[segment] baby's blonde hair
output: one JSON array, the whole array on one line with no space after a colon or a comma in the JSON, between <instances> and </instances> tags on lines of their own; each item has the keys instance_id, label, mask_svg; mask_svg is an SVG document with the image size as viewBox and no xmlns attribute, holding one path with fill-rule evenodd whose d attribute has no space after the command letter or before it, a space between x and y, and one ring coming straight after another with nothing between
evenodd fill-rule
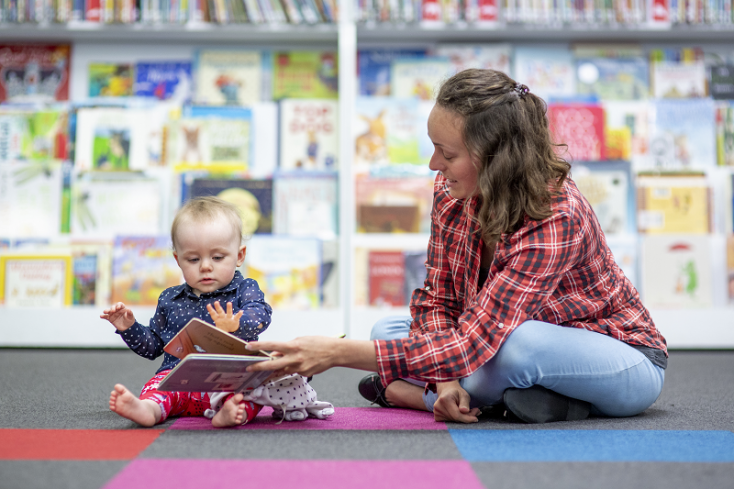
<instances>
[{"instance_id":1,"label":"baby's blonde hair","mask_svg":"<svg viewBox=\"0 0 734 489\"><path fill-rule=\"evenodd\" d=\"M178 229L183 222L189 220L193 222L198 223L213 219L219 216L223 216L231 225L234 236L239 237L240 243L242 242L242 220L239 209L235 205L220 198L211 196L205 197L197 197L186 202L178 211L173 221L171 229L171 238L174 250L176 249L176 237Z\"/></svg>"}]
</instances>

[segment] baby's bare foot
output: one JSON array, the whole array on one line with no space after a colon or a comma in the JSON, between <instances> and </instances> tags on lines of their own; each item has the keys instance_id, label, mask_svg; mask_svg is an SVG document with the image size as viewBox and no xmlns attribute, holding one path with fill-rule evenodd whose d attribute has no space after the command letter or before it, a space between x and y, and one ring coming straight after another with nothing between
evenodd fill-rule
<instances>
[{"instance_id":1,"label":"baby's bare foot","mask_svg":"<svg viewBox=\"0 0 734 489\"><path fill-rule=\"evenodd\" d=\"M147 400L142 400L137 397L121 384L116 384L113 391L111 392L109 404L110 410L143 426L149 427L155 425L160 419L160 408L155 402Z\"/></svg>"},{"instance_id":2,"label":"baby's bare foot","mask_svg":"<svg viewBox=\"0 0 734 489\"><path fill-rule=\"evenodd\" d=\"M241 425L245 420L245 403L243 400L243 394L239 393L229 398L222 406L212 419L212 425L215 427L229 427Z\"/></svg>"}]
</instances>

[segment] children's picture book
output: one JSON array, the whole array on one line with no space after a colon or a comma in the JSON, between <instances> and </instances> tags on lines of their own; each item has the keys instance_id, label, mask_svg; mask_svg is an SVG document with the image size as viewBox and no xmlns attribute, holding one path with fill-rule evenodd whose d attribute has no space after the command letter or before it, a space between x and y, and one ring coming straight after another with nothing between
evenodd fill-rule
<instances>
[{"instance_id":1,"label":"children's picture book","mask_svg":"<svg viewBox=\"0 0 734 489\"><path fill-rule=\"evenodd\" d=\"M640 233L649 234L707 234L711 232L713 227L712 218L712 190L704 174L685 176L638 176L637 183L638 227Z\"/></svg>"},{"instance_id":2,"label":"children's picture book","mask_svg":"<svg viewBox=\"0 0 734 489\"><path fill-rule=\"evenodd\" d=\"M0 102L44 102L65 101L69 99L69 79L71 56L71 44L36 44L0 45Z\"/></svg>"},{"instance_id":3,"label":"children's picture book","mask_svg":"<svg viewBox=\"0 0 734 489\"><path fill-rule=\"evenodd\" d=\"M526 85L531 92L548 102L550 97L568 97L576 95L576 75L575 65L572 53L567 47L533 47L517 46L514 51L514 79L519 83Z\"/></svg>"},{"instance_id":4,"label":"children's picture book","mask_svg":"<svg viewBox=\"0 0 734 489\"><path fill-rule=\"evenodd\" d=\"M716 114L715 118L716 138L717 162L718 166L734 166L734 107L731 102L725 101L718 101L715 107Z\"/></svg>"},{"instance_id":5,"label":"children's picture book","mask_svg":"<svg viewBox=\"0 0 734 489\"><path fill-rule=\"evenodd\" d=\"M372 48L359 50L357 56L357 65L359 90L359 94L363 96L387 96L391 95L391 75L392 61L397 58L422 58L426 56L426 49L420 49Z\"/></svg>"},{"instance_id":6,"label":"children's picture book","mask_svg":"<svg viewBox=\"0 0 734 489\"><path fill-rule=\"evenodd\" d=\"M716 146L715 105L711 99L692 99L690 100L656 100L652 107L649 166L653 169L666 170L686 170L708 168L715 166L717 161Z\"/></svg>"},{"instance_id":7,"label":"children's picture book","mask_svg":"<svg viewBox=\"0 0 734 489\"><path fill-rule=\"evenodd\" d=\"M483 69L491 69L500 71L510 76L512 49L511 45L507 43L483 44L445 43L440 43L436 46L435 55L449 58L453 69L453 73L457 73L466 69L472 68Z\"/></svg>"},{"instance_id":8,"label":"children's picture book","mask_svg":"<svg viewBox=\"0 0 734 489\"><path fill-rule=\"evenodd\" d=\"M313 99L285 99L280 101L280 132L279 139L280 159L279 170L283 172L294 171L336 171L338 167L338 104L337 100Z\"/></svg>"},{"instance_id":9,"label":"children's picture book","mask_svg":"<svg viewBox=\"0 0 734 489\"><path fill-rule=\"evenodd\" d=\"M734 64L718 64L710 67L710 77L709 90L713 99L718 100L734 100Z\"/></svg>"},{"instance_id":10,"label":"children's picture book","mask_svg":"<svg viewBox=\"0 0 734 489\"><path fill-rule=\"evenodd\" d=\"M0 256L0 303L9 308L59 308L72 305L72 273L73 267L71 254L61 253L52 249L47 250L10 253L3 252Z\"/></svg>"},{"instance_id":11,"label":"children's picture book","mask_svg":"<svg viewBox=\"0 0 734 489\"><path fill-rule=\"evenodd\" d=\"M405 305L405 261L402 251L370 250L368 255L369 267L369 305L381 307L397 307Z\"/></svg>"},{"instance_id":12,"label":"children's picture book","mask_svg":"<svg viewBox=\"0 0 734 489\"><path fill-rule=\"evenodd\" d=\"M246 171L249 165L251 154L251 135L252 123L251 119L246 119L223 117L186 117L173 121L169 124L168 137L166 142L169 164L179 170ZM249 109L244 109L249 113Z\"/></svg>"},{"instance_id":13,"label":"children's picture book","mask_svg":"<svg viewBox=\"0 0 734 489\"><path fill-rule=\"evenodd\" d=\"M242 274L257 281L267 300L274 310L281 308L287 309L306 310L319 308L321 304L320 278L322 258L321 241L317 238L256 235L247 243L247 252Z\"/></svg>"},{"instance_id":14,"label":"children's picture book","mask_svg":"<svg viewBox=\"0 0 734 489\"><path fill-rule=\"evenodd\" d=\"M262 56L259 51L249 50L202 49L196 52L194 70L196 75L195 88L195 101L200 104L209 105L239 105L244 106L252 104L261 100L262 90Z\"/></svg>"},{"instance_id":15,"label":"children's picture book","mask_svg":"<svg viewBox=\"0 0 734 489\"><path fill-rule=\"evenodd\" d=\"M575 161L596 161L606 159L605 150L605 124L603 107L595 104L549 104L548 109L549 126L555 142L566 144L569 153L561 155Z\"/></svg>"},{"instance_id":16,"label":"children's picture book","mask_svg":"<svg viewBox=\"0 0 734 489\"><path fill-rule=\"evenodd\" d=\"M315 236L325 240L336 239L338 226L338 189L336 175L282 175L274 180L273 191L274 191L273 234L297 236Z\"/></svg>"},{"instance_id":17,"label":"children's picture book","mask_svg":"<svg viewBox=\"0 0 734 489\"><path fill-rule=\"evenodd\" d=\"M430 231L430 209L432 204L434 177L424 176L389 178L377 178L366 176L357 176L355 183L355 193L357 228L358 233L426 233Z\"/></svg>"},{"instance_id":18,"label":"children's picture book","mask_svg":"<svg viewBox=\"0 0 734 489\"><path fill-rule=\"evenodd\" d=\"M134 65L130 63L115 63L93 62L88 65L88 75L89 97L125 97L133 95L134 75Z\"/></svg>"},{"instance_id":19,"label":"children's picture book","mask_svg":"<svg viewBox=\"0 0 734 489\"><path fill-rule=\"evenodd\" d=\"M100 307L107 307L110 303L112 260L112 241L82 241L76 240L71 242L71 251L73 263L73 305L94 305Z\"/></svg>"},{"instance_id":20,"label":"children's picture book","mask_svg":"<svg viewBox=\"0 0 734 489\"><path fill-rule=\"evenodd\" d=\"M161 293L167 288L184 283L182 273L172 254L172 246L169 236L155 235L145 236L121 235L114 238L112 265L112 280L111 303L123 302L127 305L133 305L156 306Z\"/></svg>"},{"instance_id":21,"label":"children's picture book","mask_svg":"<svg viewBox=\"0 0 734 489\"><path fill-rule=\"evenodd\" d=\"M577 93L581 95L593 95L602 100L638 100L647 98L649 91L649 69L647 59L643 56L635 57L594 57L576 58Z\"/></svg>"},{"instance_id":22,"label":"children's picture book","mask_svg":"<svg viewBox=\"0 0 734 489\"><path fill-rule=\"evenodd\" d=\"M273 180L268 179L258 180L235 178L202 178L193 180L189 194L191 198L206 196L216 196L235 205L239 210L241 215L244 235L259 234L271 234L273 229Z\"/></svg>"},{"instance_id":23,"label":"children's picture book","mask_svg":"<svg viewBox=\"0 0 734 489\"><path fill-rule=\"evenodd\" d=\"M112 239L115 235L146 234L157 235L161 229L162 184L158 179L145 177L125 178L107 178L97 175L86 175L76 179L72 188L71 203L71 233L74 238Z\"/></svg>"},{"instance_id":24,"label":"children's picture book","mask_svg":"<svg viewBox=\"0 0 734 489\"><path fill-rule=\"evenodd\" d=\"M77 170L95 170L116 171L139 170L147 168L149 163L147 143L150 136L149 111L145 109L129 109L110 107L90 107L77 109L74 154L75 160L74 165Z\"/></svg>"},{"instance_id":25,"label":"children's picture book","mask_svg":"<svg viewBox=\"0 0 734 489\"><path fill-rule=\"evenodd\" d=\"M177 358L183 359L192 354L209 354L232 355L270 359L272 356L266 352L249 350L246 348L247 342L198 318L192 318L164 347L164 351Z\"/></svg>"},{"instance_id":26,"label":"children's picture book","mask_svg":"<svg viewBox=\"0 0 734 489\"><path fill-rule=\"evenodd\" d=\"M150 62L138 62L135 66L135 82L133 88L133 92L135 96L154 98L158 100L170 100L180 103L190 102L193 92L192 65L191 61L152 61Z\"/></svg>"},{"instance_id":27,"label":"children's picture book","mask_svg":"<svg viewBox=\"0 0 734 489\"><path fill-rule=\"evenodd\" d=\"M62 199L62 176L61 164L57 163L24 162L20 161L9 161L0 163L0 232L3 237L23 238L57 236L61 231Z\"/></svg>"},{"instance_id":28,"label":"children's picture book","mask_svg":"<svg viewBox=\"0 0 734 489\"><path fill-rule=\"evenodd\" d=\"M651 105L646 101L615 101L603 101L602 106L604 111L606 135L610 135L610 131L622 131L629 135L629 158L620 158L607 152L607 157L611 159L628 159L635 170L649 166L650 119ZM607 148L610 148L610 141L607 141Z\"/></svg>"},{"instance_id":29,"label":"children's picture book","mask_svg":"<svg viewBox=\"0 0 734 489\"><path fill-rule=\"evenodd\" d=\"M416 98L422 100L434 100L442 83L452 75L453 65L448 57L432 56L421 58L397 58L392 61L391 68L392 72L391 79L391 96L399 98Z\"/></svg>"},{"instance_id":30,"label":"children's picture book","mask_svg":"<svg viewBox=\"0 0 734 489\"><path fill-rule=\"evenodd\" d=\"M675 99L686 98L701 98L707 96L707 71L703 61L696 61L684 63L665 61L651 63L652 93L655 98L671 98Z\"/></svg>"},{"instance_id":31,"label":"children's picture book","mask_svg":"<svg viewBox=\"0 0 734 489\"><path fill-rule=\"evenodd\" d=\"M232 392L237 393L250 391L260 386L274 372L270 371L248 372L247 367L255 363L269 360L268 357L237 355L211 354L198 354L194 353L187 356L167 374L161 382L159 388L169 391L200 392Z\"/></svg>"},{"instance_id":32,"label":"children's picture book","mask_svg":"<svg viewBox=\"0 0 734 489\"><path fill-rule=\"evenodd\" d=\"M683 235L660 236L643 236L642 271L643 299L646 306L650 308L666 308L671 309L709 307L713 306L713 293L709 236Z\"/></svg>"},{"instance_id":33,"label":"children's picture book","mask_svg":"<svg viewBox=\"0 0 734 489\"><path fill-rule=\"evenodd\" d=\"M636 235L618 236L606 236L607 244L614 257L615 262L636 289L641 290L641 286L639 279L638 265L639 245L638 239Z\"/></svg>"},{"instance_id":34,"label":"children's picture book","mask_svg":"<svg viewBox=\"0 0 734 489\"><path fill-rule=\"evenodd\" d=\"M291 98L322 99L338 99L338 56L336 52L330 51L279 51L273 53L272 66L273 72L272 99L277 100Z\"/></svg>"},{"instance_id":35,"label":"children's picture book","mask_svg":"<svg viewBox=\"0 0 734 489\"><path fill-rule=\"evenodd\" d=\"M420 119L418 109L418 100L414 98L374 97L358 97L356 101L354 130L355 148L355 169L359 172L367 172L372 166L405 164L414 165L423 164L419 146Z\"/></svg>"},{"instance_id":36,"label":"children's picture book","mask_svg":"<svg viewBox=\"0 0 734 489\"><path fill-rule=\"evenodd\" d=\"M605 161L601 162L574 163L572 170L573 179L580 191L591 205L605 235L611 235L635 232L634 221L634 208L632 179L630 165L628 161Z\"/></svg>"}]
</instances>

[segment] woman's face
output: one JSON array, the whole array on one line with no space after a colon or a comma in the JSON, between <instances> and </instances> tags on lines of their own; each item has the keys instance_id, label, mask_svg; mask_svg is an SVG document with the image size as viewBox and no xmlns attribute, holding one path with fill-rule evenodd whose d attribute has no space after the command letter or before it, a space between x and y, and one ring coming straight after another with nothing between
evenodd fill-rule
<instances>
[{"instance_id":1,"label":"woman's face","mask_svg":"<svg viewBox=\"0 0 734 489\"><path fill-rule=\"evenodd\" d=\"M429 169L441 172L447 180L447 187L451 196L456 199L464 199L478 194L478 163L464 143L462 133L463 121L461 116L435 104L428 118L428 135L434 146L434 152L429 163Z\"/></svg>"}]
</instances>

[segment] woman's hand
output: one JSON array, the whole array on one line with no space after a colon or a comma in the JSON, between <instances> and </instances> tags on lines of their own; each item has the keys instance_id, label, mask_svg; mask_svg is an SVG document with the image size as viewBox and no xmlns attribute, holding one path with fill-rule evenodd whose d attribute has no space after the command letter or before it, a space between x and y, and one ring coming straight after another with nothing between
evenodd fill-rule
<instances>
[{"instance_id":1,"label":"woman's hand","mask_svg":"<svg viewBox=\"0 0 734 489\"><path fill-rule=\"evenodd\" d=\"M229 333L232 333L238 330L240 326L240 319L244 313L241 309L235 316L233 313L233 307L231 302L227 302L227 308L226 313L222 308L218 300L214 302L214 308L211 304L207 304L207 310L209 313L217 328Z\"/></svg>"},{"instance_id":2,"label":"woman's hand","mask_svg":"<svg viewBox=\"0 0 734 489\"><path fill-rule=\"evenodd\" d=\"M321 336L306 336L285 342L279 341L261 341L248 343L247 349L254 351L258 350L271 352L275 357L272 361L260 362L248 367L247 371L256 371L273 370L275 375L283 376L288 374L297 373L307 377L324 371L336 366L341 366L373 371L377 371L377 364L374 346L372 341L352 340Z\"/></svg>"},{"instance_id":3,"label":"woman's hand","mask_svg":"<svg viewBox=\"0 0 734 489\"><path fill-rule=\"evenodd\" d=\"M118 331L122 332L130 328L135 322L135 318L133 312L123 302L119 302L104 310L100 317L100 318L108 320Z\"/></svg>"},{"instance_id":4,"label":"woman's hand","mask_svg":"<svg viewBox=\"0 0 734 489\"><path fill-rule=\"evenodd\" d=\"M460 385L458 381L451 381L437 384L437 388L438 398L433 407L434 417L436 421L451 421L467 423L471 423L478 422L479 408L470 409L470 395Z\"/></svg>"}]
</instances>

